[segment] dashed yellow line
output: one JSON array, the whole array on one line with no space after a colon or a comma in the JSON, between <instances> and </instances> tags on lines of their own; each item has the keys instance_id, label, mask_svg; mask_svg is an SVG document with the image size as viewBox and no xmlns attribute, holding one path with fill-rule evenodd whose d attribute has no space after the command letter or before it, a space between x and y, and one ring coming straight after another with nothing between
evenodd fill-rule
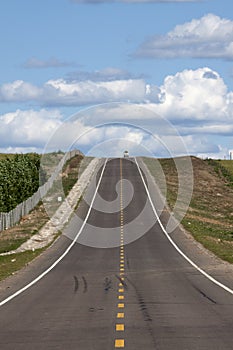
<instances>
[{"instance_id":1,"label":"dashed yellow line","mask_svg":"<svg viewBox=\"0 0 233 350\"><path fill-rule=\"evenodd\" d=\"M115 348L124 348L124 339L116 339L115 342Z\"/></svg>"},{"instance_id":2,"label":"dashed yellow line","mask_svg":"<svg viewBox=\"0 0 233 350\"><path fill-rule=\"evenodd\" d=\"M124 324L116 324L116 331L124 331Z\"/></svg>"},{"instance_id":3,"label":"dashed yellow line","mask_svg":"<svg viewBox=\"0 0 233 350\"><path fill-rule=\"evenodd\" d=\"M120 158L120 178L121 182L120 189L120 254L119 273L121 282L118 285L118 300L120 301L117 305L117 307L119 311L124 309L125 307L125 303L123 302L125 298L124 295L124 282L125 268L124 247L124 214L123 209L124 211L123 204L123 187L122 178L123 180L122 171L122 161ZM116 322L116 328L117 335L121 334L120 338L116 337L115 342L115 348L125 348L125 340L123 336L125 329L125 324L121 322L121 323ZM125 316L125 312L117 312L117 320L123 320Z\"/></svg>"},{"instance_id":4,"label":"dashed yellow line","mask_svg":"<svg viewBox=\"0 0 233 350\"><path fill-rule=\"evenodd\" d=\"M123 303L118 303L118 308L124 308L125 306L125 304Z\"/></svg>"}]
</instances>

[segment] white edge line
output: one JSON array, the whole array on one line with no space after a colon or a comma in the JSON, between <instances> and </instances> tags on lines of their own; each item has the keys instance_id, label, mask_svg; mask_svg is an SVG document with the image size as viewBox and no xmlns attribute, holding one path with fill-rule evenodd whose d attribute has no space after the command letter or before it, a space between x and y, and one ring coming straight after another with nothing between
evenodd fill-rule
<instances>
[{"instance_id":1,"label":"white edge line","mask_svg":"<svg viewBox=\"0 0 233 350\"><path fill-rule=\"evenodd\" d=\"M87 221L89 216L92 209L93 204L99 188L103 175L108 159L109 158L106 158L98 183L91 202L86 216L80 229L75 237L72 242L65 251L52 265L36 278L28 284L19 290L2 301L0 303L0 307L2 306L22 293L38 282L40 280L52 270L69 252L76 242L76 241L82 232L83 229Z\"/></svg>"},{"instance_id":2,"label":"white edge line","mask_svg":"<svg viewBox=\"0 0 233 350\"><path fill-rule=\"evenodd\" d=\"M182 251L175 243L167 232L162 223L158 215L151 198L149 191L147 187L140 168L139 166L136 158L134 158L140 175L146 191L149 200L153 211L160 226L163 232L166 236L167 238L180 255L190 264L196 269L203 275L215 284L217 285L226 291L233 295L233 290L218 281L210 275L203 270L197 265L186 255Z\"/></svg>"}]
</instances>

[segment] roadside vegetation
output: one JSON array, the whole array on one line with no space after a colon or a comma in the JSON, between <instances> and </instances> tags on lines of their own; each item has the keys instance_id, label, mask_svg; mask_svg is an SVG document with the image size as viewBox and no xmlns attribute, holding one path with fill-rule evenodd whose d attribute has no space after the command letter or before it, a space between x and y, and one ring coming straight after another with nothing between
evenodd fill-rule
<instances>
[{"instance_id":1,"label":"roadside vegetation","mask_svg":"<svg viewBox=\"0 0 233 350\"><path fill-rule=\"evenodd\" d=\"M40 158L38 154L34 153L32 154L17 154L13 156L0 160L0 212L7 212L15 208L19 204L24 201L35 193L39 187ZM41 173L42 180L45 175Z\"/></svg>"},{"instance_id":2,"label":"roadside vegetation","mask_svg":"<svg viewBox=\"0 0 233 350\"><path fill-rule=\"evenodd\" d=\"M50 218L46 211L42 202L40 202L29 214L22 218L18 224L11 228L4 231L0 232L0 254L9 252L18 248L21 244L25 242L33 235L39 232L39 231L46 223ZM27 264L47 248L15 254L0 256L0 280L1 280L12 274ZM77 155L66 163L63 168L62 175L62 186L66 197L85 168L93 158L88 158L82 163L83 156ZM57 199L56 187L57 185L55 180L54 186L50 192L51 205L56 202L56 206L59 206ZM58 155L54 153L47 156L50 157L63 157L60 153ZM52 162L48 159L48 165ZM58 164L56 159L54 165Z\"/></svg>"},{"instance_id":3,"label":"roadside vegetation","mask_svg":"<svg viewBox=\"0 0 233 350\"><path fill-rule=\"evenodd\" d=\"M192 161L194 176L194 187L191 202L188 210L182 222L185 229L191 233L196 240L219 257L233 264L233 161L213 160L212 159L202 160L192 156ZM178 189L178 179L175 164L172 159L161 159L159 161L163 169L166 178L167 190L167 203L171 210L172 210L176 201ZM153 175L157 178L153 168L153 159L145 158L144 161Z\"/></svg>"}]
</instances>

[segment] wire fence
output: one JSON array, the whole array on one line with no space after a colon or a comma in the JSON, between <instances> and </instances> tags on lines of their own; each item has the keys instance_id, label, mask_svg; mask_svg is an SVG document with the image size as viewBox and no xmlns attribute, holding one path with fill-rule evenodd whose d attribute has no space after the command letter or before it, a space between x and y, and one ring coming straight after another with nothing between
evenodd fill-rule
<instances>
[{"instance_id":1,"label":"wire fence","mask_svg":"<svg viewBox=\"0 0 233 350\"><path fill-rule=\"evenodd\" d=\"M72 158L77 155L83 155L79 150L74 150L66 153L57 166L55 170L51 176L45 184L39 187L37 191L33 195L23 202L19 204L12 210L8 212L4 213L5 212L0 212L0 232L13 226L20 221L22 217L28 214L40 201L48 192L52 187L54 182L58 177L62 170L66 162Z\"/></svg>"}]
</instances>

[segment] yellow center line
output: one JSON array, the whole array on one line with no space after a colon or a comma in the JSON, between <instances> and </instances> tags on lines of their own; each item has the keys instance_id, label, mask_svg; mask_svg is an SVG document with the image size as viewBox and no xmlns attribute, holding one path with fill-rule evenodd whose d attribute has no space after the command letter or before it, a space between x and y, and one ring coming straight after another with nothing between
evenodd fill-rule
<instances>
[{"instance_id":1,"label":"yellow center line","mask_svg":"<svg viewBox=\"0 0 233 350\"><path fill-rule=\"evenodd\" d=\"M124 348L124 339L116 339L115 342L115 348Z\"/></svg>"},{"instance_id":2,"label":"yellow center line","mask_svg":"<svg viewBox=\"0 0 233 350\"><path fill-rule=\"evenodd\" d=\"M116 324L116 331L124 331L124 324Z\"/></svg>"},{"instance_id":3,"label":"yellow center line","mask_svg":"<svg viewBox=\"0 0 233 350\"><path fill-rule=\"evenodd\" d=\"M120 159L120 213L120 254L119 258L120 262L119 267L119 273L121 282L118 285L119 289L118 290L118 300L120 301L124 301L124 295L121 294L124 293L123 283L124 279L124 273L125 269L124 248L124 217L123 196L123 184L122 159ZM121 334L120 338L116 337L115 342L115 348L125 348L125 340L122 336L124 331L125 331L125 324L121 322L121 323L116 322L116 330L117 334ZM121 319L123 320L125 316L124 312L117 312L117 319ZM121 302L117 304L118 309L123 309L125 308L125 304Z\"/></svg>"}]
</instances>

